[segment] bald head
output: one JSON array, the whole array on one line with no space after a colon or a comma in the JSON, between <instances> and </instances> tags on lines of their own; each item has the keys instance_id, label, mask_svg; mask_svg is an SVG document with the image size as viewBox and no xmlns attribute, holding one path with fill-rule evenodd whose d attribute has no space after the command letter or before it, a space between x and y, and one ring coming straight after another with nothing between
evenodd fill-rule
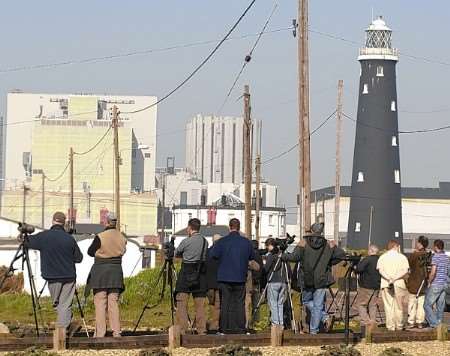
<instances>
[{"instance_id":1,"label":"bald head","mask_svg":"<svg viewBox=\"0 0 450 356\"><path fill-rule=\"evenodd\" d=\"M379 251L379 250L378 246L374 245L375 244L370 244L368 247L368 254L369 256L373 255L377 255Z\"/></svg>"}]
</instances>

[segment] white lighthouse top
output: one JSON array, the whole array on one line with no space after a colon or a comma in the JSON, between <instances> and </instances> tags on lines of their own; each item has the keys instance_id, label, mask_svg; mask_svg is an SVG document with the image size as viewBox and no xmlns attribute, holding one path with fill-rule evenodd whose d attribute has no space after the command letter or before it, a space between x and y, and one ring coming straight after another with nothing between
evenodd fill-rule
<instances>
[{"instance_id":1,"label":"white lighthouse top","mask_svg":"<svg viewBox=\"0 0 450 356\"><path fill-rule=\"evenodd\" d=\"M377 59L398 61L398 50L392 47L392 31L386 24L386 23L381 16L371 22L366 32L366 38L365 47L360 49L358 60L364 60Z\"/></svg>"}]
</instances>

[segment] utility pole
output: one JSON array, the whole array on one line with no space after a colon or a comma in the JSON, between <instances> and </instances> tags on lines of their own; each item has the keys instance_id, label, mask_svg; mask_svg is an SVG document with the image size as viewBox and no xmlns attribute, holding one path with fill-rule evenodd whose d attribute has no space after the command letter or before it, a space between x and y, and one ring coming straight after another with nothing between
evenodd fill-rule
<instances>
[{"instance_id":1,"label":"utility pole","mask_svg":"<svg viewBox=\"0 0 450 356\"><path fill-rule=\"evenodd\" d=\"M70 229L74 229L75 225L74 218L74 152L72 147L70 148L69 157L69 178L70 182L69 186L70 186L69 208L69 227Z\"/></svg>"},{"instance_id":2,"label":"utility pole","mask_svg":"<svg viewBox=\"0 0 450 356\"><path fill-rule=\"evenodd\" d=\"M41 186L42 190L41 197L41 228L44 229L45 227L45 181L46 177L43 171L42 170L41 177L42 181Z\"/></svg>"},{"instance_id":3,"label":"utility pole","mask_svg":"<svg viewBox=\"0 0 450 356\"><path fill-rule=\"evenodd\" d=\"M249 86L245 84L244 88L244 92L243 96L244 100L244 175L245 197L245 233L248 239L252 240L251 217L252 206L251 197L252 169L251 154L251 135L252 129L251 114L250 97Z\"/></svg>"},{"instance_id":4,"label":"utility pole","mask_svg":"<svg viewBox=\"0 0 450 356\"><path fill-rule=\"evenodd\" d=\"M340 171L341 167L340 156L341 142L342 120L342 113L343 105L342 101L343 91L343 80L339 80L338 83L337 113L336 122L336 161L335 188L335 196L334 200L335 204L334 215L334 240L337 244L339 241L339 231L340 209Z\"/></svg>"},{"instance_id":5,"label":"utility pole","mask_svg":"<svg viewBox=\"0 0 450 356\"><path fill-rule=\"evenodd\" d=\"M165 183L166 177L166 172L164 172L161 177L162 183L162 203L161 226L161 243L164 243L165 241L165 201L166 185L166 181Z\"/></svg>"},{"instance_id":6,"label":"utility pole","mask_svg":"<svg viewBox=\"0 0 450 356\"><path fill-rule=\"evenodd\" d=\"M26 199L27 193L29 189L24 182L23 185L23 198L22 215L22 222L25 223L26 221Z\"/></svg>"},{"instance_id":7,"label":"utility pole","mask_svg":"<svg viewBox=\"0 0 450 356\"><path fill-rule=\"evenodd\" d=\"M255 238L259 245L260 237L260 214L261 194L260 190L261 180L261 142L262 122L258 120L257 125L257 138L256 157L255 161L256 183L256 190L255 194L256 198L255 209Z\"/></svg>"},{"instance_id":8,"label":"utility pole","mask_svg":"<svg viewBox=\"0 0 450 356\"><path fill-rule=\"evenodd\" d=\"M114 149L114 194L115 212L117 220L116 225L116 229L120 231L120 173L119 169L120 165L120 154L119 147L118 128L119 124L118 123L118 109L115 104L113 107L113 114L112 123L113 133L114 143L113 141Z\"/></svg>"},{"instance_id":9,"label":"utility pole","mask_svg":"<svg viewBox=\"0 0 450 356\"><path fill-rule=\"evenodd\" d=\"M299 191L300 197L299 201L300 209L300 232L303 235L310 230L311 222L311 216L310 195L311 191L310 140L309 113L309 56L308 33L308 0L299 0L298 11L298 20L300 28L298 39L298 70L299 74L298 93L299 115Z\"/></svg>"}]
</instances>

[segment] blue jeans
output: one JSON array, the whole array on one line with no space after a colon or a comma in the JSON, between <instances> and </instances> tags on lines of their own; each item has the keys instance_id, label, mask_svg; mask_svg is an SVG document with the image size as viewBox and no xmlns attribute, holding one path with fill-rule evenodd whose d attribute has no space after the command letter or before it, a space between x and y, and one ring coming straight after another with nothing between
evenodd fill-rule
<instances>
[{"instance_id":1,"label":"blue jeans","mask_svg":"<svg viewBox=\"0 0 450 356\"><path fill-rule=\"evenodd\" d=\"M446 285L431 285L427 290L425 298L424 307L426 319L430 326L434 328L441 323L443 318L445 306L445 293ZM435 310L433 310L433 306L435 306Z\"/></svg>"},{"instance_id":2,"label":"blue jeans","mask_svg":"<svg viewBox=\"0 0 450 356\"><path fill-rule=\"evenodd\" d=\"M328 319L328 315L325 311L325 306L326 288L320 289L307 289L303 290L302 297L303 304L304 304L310 313L310 334L317 334L319 331L320 323L324 322Z\"/></svg>"},{"instance_id":3,"label":"blue jeans","mask_svg":"<svg viewBox=\"0 0 450 356\"><path fill-rule=\"evenodd\" d=\"M268 283L267 294L267 298L271 313L271 321L273 325L284 325L283 305L286 299L286 284L279 282L272 283Z\"/></svg>"}]
</instances>

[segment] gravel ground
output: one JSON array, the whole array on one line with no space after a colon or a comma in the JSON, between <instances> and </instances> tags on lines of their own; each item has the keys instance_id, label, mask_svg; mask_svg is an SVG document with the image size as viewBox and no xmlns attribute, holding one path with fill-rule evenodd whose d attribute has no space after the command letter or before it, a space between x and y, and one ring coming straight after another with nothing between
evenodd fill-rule
<instances>
[{"instance_id":1,"label":"gravel ground","mask_svg":"<svg viewBox=\"0 0 450 356\"><path fill-rule=\"evenodd\" d=\"M386 344L372 344L368 345L361 343L355 347L361 352L363 356L377 356L378 353L389 347L399 347L412 356L450 356L450 342L428 341L430 342L402 342ZM281 348L264 347L256 348L263 352L263 355L271 356L280 355L304 355L311 352L315 354L321 351L320 347L290 347L286 346ZM62 356L89 356L94 353L100 356L110 356L114 355L129 356L136 356L139 350L107 350L101 351L85 350L73 351L66 351L61 353ZM173 356L209 356L209 349L191 349L179 348L173 354ZM7 355L4 353L0 353L0 355Z\"/></svg>"}]
</instances>

